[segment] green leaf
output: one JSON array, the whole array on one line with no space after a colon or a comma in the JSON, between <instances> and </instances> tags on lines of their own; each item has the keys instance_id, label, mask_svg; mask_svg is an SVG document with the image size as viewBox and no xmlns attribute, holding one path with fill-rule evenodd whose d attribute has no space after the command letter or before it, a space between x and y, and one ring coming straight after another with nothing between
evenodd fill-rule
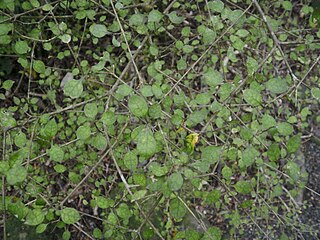
<instances>
[{"instance_id":1,"label":"green leaf","mask_svg":"<svg viewBox=\"0 0 320 240\"><path fill-rule=\"evenodd\" d=\"M201 160L211 164L213 164L219 161L222 151L220 147L214 146L208 146L203 149L202 148Z\"/></svg>"},{"instance_id":2,"label":"green leaf","mask_svg":"<svg viewBox=\"0 0 320 240\"><path fill-rule=\"evenodd\" d=\"M144 15L143 15L139 13L135 14L134 14L130 17L129 21L129 25L134 26L138 26L143 24L144 22Z\"/></svg>"},{"instance_id":3,"label":"green leaf","mask_svg":"<svg viewBox=\"0 0 320 240\"><path fill-rule=\"evenodd\" d=\"M156 153L158 148L157 147L157 143L154 137L152 131L148 128L144 128L146 129L141 130L137 137L137 150L139 155L147 157L150 157Z\"/></svg>"},{"instance_id":4,"label":"green leaf","mask_svg":"<svg viewBox=\"0 0 320 240\"><path fill-rule=\"evenodd\" d=\"M82 95L83 91L83 85L81 80L77 80L71 79L64 85L63 90L65 95L74 99L77 98L78 98Z\"/></svg>"},{"instance_id":5,"label":"green leaf","mask_svg":"<svg viewBox=\"0 0 320 240\"><path fill-rule=\"evenodd\" d=\"M100 133L98 134L93 138L92 139L91 143L92 145L93 146L99 150L100 150L104 149L107 143L107 141L105 137L101 134Z\"/></svg>"},{"instance_id":6,"label":"green leaf","mask_svg":"<svg viewBox=\"0 0 320 240\"><path fill-rule=\"evenodd\" d=\"M218 202L220 200L221 196L221 192L219 190L215 189L211 191L205 196L204 201L207 204L214 204Z\"/></svg>"},{"instance_id":7,"label":"green leaf","mask_svg":"<svg viewBox=\"0 0 320 240\"><path fill-rule=\"evenodd\" d=\"M67 207L60 211L62 221L66 224L73 224L77 222L81 219L79 212L76 209Z\"/></svg>"},{"instance_id":8,"label":"green leaf","mask_svg":"<svg viewBox=\"0 0 320 240\"><path fill-rule=\"evenodd\" d=\"M98 109L96 103L89 103L85 105L84 110L85 115L90 118L95 118L98 112Z\"/></svg>"},{"instance_id":9,"label":"green leaf","mask_svg":"<svg viewBox=\"0 0 320 240\"><path fill-rule=\"evenodd\" d=\"M12 80L7 80L3 82L1 88L5 89L6 90L10 90L12 87L14 83L14 81Z\"/></svg>"},{"instance_id":10,"label":"green leaf","mask_svg":"<svg viewBox=\"0 0 320 240\"><path fill-rule=\"evenodd\" d=\"M82 140L85 140L89 138L91 134L91 131L90 126L84 125L86 126L81 126L77 129L76 133L77 137L78 138Z\"/></svg>"},{"instance_id":11,"label":"green leaf","mask_svg":"<svg viewBox=\"0 0 320 240\"><path fill-rule=\"evenodd\" d=\"M275 127L276 125L276 121L271 115L265 114L264 114L261 120L261 125L263 128L264 129L268 129L272 127Z\"/></svg>"},{"instance_id":12,"label":"green leaf","mask_svg":"<svg viewBox=\"0 0 320 240\"><path fill-rule=\"evenodd\" d=\"M266 88L272 93L276 94L280 94L286 92L288 89L289 88L285 79L279 78L272 78L274 79L270 79L266 84Z\"/></svg>"},{"instance_id":13,"label":"green leaf","mask_svg":"<svg viewBox=\"0 0 320 240\"><path fill-rule=\"evenodd\" d=\"M294 136L288 140L287 144L287 148L289 153L293 153L297 152L300 147L301 143L301 139L300 135L295 135L297 136Z\"/></svg>"},{"instance_id":14,"label":"green leaf","mask_svg":"<svg viewBox=\"0 0 320 240\"><path fill-rule=\"evenodd\" d=\"M245 194L249 194L251 192L252 188L250 183L246 181L242 180L241 180L237 182L234 187L235 187L235 188L238 193Z\"/></svg>"},{"instance_id":15,"label":"green leaf","mask_svg":"<svg viewBox=\"0 0 320 240\"><path fill-rule=\"evenodd\" d=\"M99 24L93 23L89 28L90 33L94 36L98 38L101 38L108 34L108 31L106 26L102 24Z\"/></svg>"},{"instance_id":16,"label":"green leaf","mask_svg":"<svg viewBox=\"0 0 320 240\"><path fill-rule=\"evenodd\" d=\"M230 180L232 176L232 172L231 168L227 167L229 166L224 166L222 170L222 176L225 178L223 179Z\"/></svg>"},{"instance_id":17,"label":"green leaf","mask_svg":"<svg viewBox=\"0 0 320 240\"><path fill-rule=\"evenodd\" d=\"M104 112L101 117L101 121L106 125L111 125L115 123L117 118L116 117L115 113L111 111L106 111L108 112Z\"/></svg>"},{"instance_id":18,"label":"green leaf","mask_svg":"<svg viewBox=\"0 0 320 240\"><path fill-rule=\"evenodd\" d=\"M133 202L143 198L146 194L147 192L147 190L139 190L133 194L131 198L131 202Z\"/></svg>"},{"instance_id":19,"label":"green leaf","mask_svg":"<svg viewBox=\"0 0 320 240\"><path fill-rule=\"evenodd\" d=\"M277 127L278 132L282 135L287 136L288 136L293 133L294 129L293 129L292 125L286 122L281 122L283 123L279 123Z\"/></svg>"},{"instance_id":20,"label":"green leaf","mask_svg":"<svg viewBox=\"0 0 320 240\"><path fill-rule=\"evenodd\" d=\"M20 148L24 147L26 145L27 141L26 135L22 132L20 132L17 136L16 134L14 141L16 146Z\"/></svg>"},{"instance_id":21,"label":"green leaf","mask_svg":"<svg viewBox=\"0 0 320 240\"><path fill-rule=\"evenodd\" d=\"M15 50L17 53L18 54L26 54L29 50L28 43L25 41L17 41L15 44Z\"/></svg>"},{"instance_id":22,"label":"green leaf","mask_svg":"<svg viewBox=\"0 0 320 240\"><path fill-rule=\"evenodd\" d=\"M169 209L171 216L177 220L182 219L184 217L187 212L187 210L183 203L179 200L179 199L175 198L170 201L170 204Z\"/></svg>"},{"instance_id":23,"label":"green leaf","mask_svg":"<svg viewBox=\"0 0 320 240\"><path fill-rule=\"evenodd\" d=\"M209 45L213 43L216 38L216 32L211 29L207 28L205 32L203 34L203 43L207 45Z\"/></svg>"},{"instance_id":24,"label":"green leaf","mask_svg":"<svg viewBox=\"0 0 320 240\"><path fill-rule=\"evenodd\" d=\"M247 65L246 65L247 67L248 75L251 75L252 76L258 69L259 64L258 63L254 58L248 57L247 61Z\"/></svg>"},{"instance_id":25,"label":"green leaf","mask_svg":"<svg viewBox=\"0 0 320 240\"><path fill-rule=\"evenodd\" d=\"M71 35L67 34L62 34L64 35L59 36L60 40L64 43L69 43L71 40Z\"/></svg>"},{"instance_id":26,"label":"green leaf","mask_svg":"<svg viewBox=\"0 0 320 240\"><path fill-rule=\"evenodd\" d=\"M45 63L44 65L43 61L39 60L34 60L33 63L33 67L34 71L36 71L38 73L44 73L45 71Z\"/></svg>"},{"instance_id":27,"label":"green leaf","mask_svg":"<svg viewBox=\"0 0 320 240\"><path fill-rule=\"evenodd\" d=\"M311 88L311 93L314 98L318 100L320 100L320 89L315 87Z\"/></svg>"},{"instance_id":28,"label":"green leaf","mask_svg":"<svg viewBox=\"0 0 320 240\"><path fill-rule=\"evenodd\" d=\"M267 155L270 161L277 161L279 158L281 154L281 151L278 145L279 144L273 144L269 146L267 153Z\"/></svg>"},{"instance_id":29,"label":"green leaf","mask_svg":"<svg viewBox=\"0 0 320 240\"><path fill-rule=\"evenodd\" d=\"M36 232L37 234L41 234L41 233L45 232L46 229L48 224L41 224L36 227Z\"/></svg>"},{"instance_id":30,"label":"green leaf","mask_svg":"<svg viewBox=\"0 0 320 240\"><path fill-rule=\"evenodd\" d=\"M222 74L213 68L208 68L206 72L204 74L204 80L206 84L207 84L211 87L215 87L223 82L223 79Z\"/></svg>"},{"instance_id":31,"label":"green leaf","mask_svg":"<svg viewBox=\"0 0 320 240\"><path fill-rule=\"evenodd\" d=\"M8 183L8 184L12 185L16 185L18 183L22 182L26 179L27 175L27 169L23 167L20 165L14 165L10 170L5 173L6 175L6 179Z\"/></svg>"},{"instance_id":32,"label":"green leaf","mask_svg":"<svg viewBox=\"0 0 320 240\"><path fill-rule=\"evenodd\" d=\"M183 181L184 181L182 176L181 173L174 173L170 175L167 181L168 183L169 189L172 191L176 191L180 190L183 185Z\"/></svg>"},{"instance_id":33,"label":"green leaf","mask_svg":"<svg viewBox=\"0 0 320 240\"><path fill-rule=\"evenodd\" d=\"M249 147L247 148L246 148L242 154L242 161L245 167L249 167L250 166L254 163L256 159L260 154L259 150L258 152L254 147Z\"/></svg>"},{"instance_id":34,"label":"green leaf","mask_svg":"<svg viewBox=\"0 0 320 240\"><path fill-rule=\"evenodd\" d=\"M137 168L138 160L136 153L134 151L130 151L126 153L123 159L124 163L125 166L130 170L135 170Z\"/></svg>"},{"instance_id":35,"label":"green leaf","mask_svg":"<svg viewBox=\"0 0 320 240\"><path fill-rule=\"evenodd\" d=\"M64 158L64 152L61 147L57 146L59 145L56 145L52 146L49 152L50 159L53 161L59 162L63 162Z\"/></svg>"},{"instance_id":36,"label":"green leaf","mask_svg":"<svg viewBox=\"0 0 320 240\"><path fill-rule=\"evenodd\" d=\"M123 203L122 202L116 210L117 215L121 218L124 219L129 219L132 215L132 213L129 208L127 204Z\"/></svg>"},{"instance_id":37,"label":"green leaf","mask_svg":"<svg viewBox=\"0 0 320 240\"><path fill-rule=\"evenodd\" d=\"M155 9L154 9L151 11L150 12L148 16L148 22L152 22L159 23L163 17L163 14L159 11Z\"/></svg>"},{"instance_id":38,"label":"green leaf","mask_svg":"<svg viewBox=\"0 0 320 240\"><path fill-rule=\"evenodd\" d=\"M130 95L133 91L132 87L131 87L127 84L122 84L121 86L120 84L116 92L116 93L122 95L124 97Z\"/></svg>"},{"instance_id":39,"label":"green leaf","mask_svg":"<svg viewBox=\"0 0 320 240\"><path fill-rule=\"evenodd\" d=\"M45 126L42 130L44 136L50 139L51 138L52 138L57 134L58 128L57 124L55 120L56 119L51 119Z\"/></svg>"},{"instance_id":40,"label":"green leaf","mask_svg":"<svg viewBox=\"0 0 320 240\"><path fill-rule=\"evenodd\" d=\"M67 169L64 165L60 164L58 164L54 166L54 170L58 173L62 173L66 171Z\"/></svg>"},{"instance_id":41,"label":"green leaf","mask_svg":"<svg viewBox=\"0 0 320 240\"><path fill-rule=\"evenodd\" d=\"M180 24L184 21L184 17L180 17L178 16L176 11L173 11L169 13L168 16L170 21L174 24Z\"/></svg>"},{"instance_id":42,"label":"green leaf","mask_svg":"<svg viewBox=\"0 0 320 240\"><path fill-rule=\"evenodd\" d=\"M208 1L208 6L211 11L217 12L221 13L224 8L224 3L222 1L218 0L213 0L215 1Z\"/></svg>"},{"instance_id":43,"label":"green leaf","mask_svg":"<svg viewBox=\"0 0 320 240\"><path fill-rule=\"evenodd\" d=\"M25 224L29 225L34 226L41 224L44 220L44 214L41 209L34 209L30 211L29 211L28 215L27 213Z\"/></svg>"},{"instance_id":44,"label":"green leaf","mask_svg":"<svg viewBox=\"0 0 320 240\"><path fill-rule=\"evenodd\" d=\"M244 99L246 102L254 107L255 107L259 106L262 102L262 98L261 93L254 89L246 89L245 91L244 89L243 95Z\"/></svg>"},{"instance_id":45,"label":"green leaf","mask_svg":"<svg viewBox=\"0 0 320 240\"><path fill-rule=\"evenodd\" d=\"M106 198L102 196L98 196L96 199L96 203L98 207L102 209L106 209L113 205L113 200L109 199Z\"/></svg>"},{"instance_id":46,"label":"green leaf","mask_svg":"<svg viewBox=\"0 0 320 240\"><path fill-rule=\"evenodd\" d=\"M148 111L148 105L146 101L143 97L136 95L132 95L134 96L131 96L128 102L128 106L131 113L137 117L144 117L147 115Z\"/></svg>"},{"instance_id":47,"label":"green leaf","mask_svg":"<svg viewBox=\"0 0 320 240\"><path fill-rule=\"evenodd\" d=\"M153 162L149 165L148 169L149 167L149 169L155 176L159 177L167 174L168 172L168 167L166 166L161 167L159 163L155 162Z\"/></svg>"}]
</instances>

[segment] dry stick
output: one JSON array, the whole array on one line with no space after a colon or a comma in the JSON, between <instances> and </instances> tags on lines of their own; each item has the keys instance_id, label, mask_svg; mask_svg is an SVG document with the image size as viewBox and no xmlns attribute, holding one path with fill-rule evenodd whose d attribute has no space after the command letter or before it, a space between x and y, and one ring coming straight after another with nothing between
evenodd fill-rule
<instances>
[{"instance_id":1,"label":"dry stick","mask_svg":"<svg viewBox=\"0 0 320 240\"><path fill-rule=\"evenodd\" d=\"M119 174L121 179L125 186L125 187L130 195L132 196L133 194L130 189L130 187L125 178L117 162L113 153L113 146L112 146L109 148L111 157L112 158L117 170L118 174ZM149 219L147 215L144 212L136 200L135 203L145 219L160 238L160 239L164 240L164 238L163 238L158 230ZM108 134L105 134L107 141L108 145L110 145L110 140Z\"/></svg>"},{"instance_id":2,"label":"dry stick","mask_svg":"<svg viewBox=\"0 0 320 240\"><path fill-rule=\"evenodd\" d=\"M86 175L76 186L67 196L60 204L60 206L63 206L64 204L73 194L86 180L91 174L100 164L105 158L109 153L112 148L118 143L118 137L116 140L109 148L101 157L98 161L90 170ZM121 130L118 136L122 136L121 135L127 126L128 125L128 121L123 128Z\"/></svg>"},{"instance_id":3,"label":"dry stick","mask_svg":"<svg viewBox=\"0 0 320 240\"><path fill-rule=\"evenodd\" d=\"M115 16L119 25L123 36L128 49L129 55L130 55L130 59L132 62L134 66L136 72L138 76L140 83L140 85L143 85L144 81L140 74L140 73L136 64L133 57L129 44L126 37L125 32L123 28L117 13L113 3L113 0L110 0L111 5L113 9Z\"/></svg>"},{"instance_id":4,"label":"dry stick","mask_svg":"<svg viewBox=\"0 0 320 240\"><path fill-rule=\"evenodd\" d=\"M232 25L231 25L217 38L204 52L187 70L173 86L164 96L158 103L160 104L175 88L185 77L202 59L213 47L219 41L220 41L225 34L230 31L240 18L251 8L252 4L252 2L247 9L238 17Z\"/></svg>"},{"instance_id":5,"label":"dry stick","mask_svg":"<svg viewBox=\"0 0 320 240\"><path fill-rule=\"evenodd\" d=\"M72 225L85 235L92 240L96 240L95 239L81 228L77 225L76 224L72 224Z\"/></svg>"},{"instance_id":6,"label":"dry stick","mask_svg":"<svg viewBox=\"0 0 320 240\"><path fill-rule=\"evenodd\" d=\"M268 21L267 20L266 16L260 6L257 0L253 0L253 3L257 9L262 18L266 25L269 31L274 42L281 54L289 71L291 76L292 76L293 80L295 81L299 80L297 76L296 77L292 70L290 65L289 64L283 51L281 45L280 47L280 42L272 29L272 28ZM302 82L302 84L308 87L307 85Z\"/></svg>"}]
</instances>

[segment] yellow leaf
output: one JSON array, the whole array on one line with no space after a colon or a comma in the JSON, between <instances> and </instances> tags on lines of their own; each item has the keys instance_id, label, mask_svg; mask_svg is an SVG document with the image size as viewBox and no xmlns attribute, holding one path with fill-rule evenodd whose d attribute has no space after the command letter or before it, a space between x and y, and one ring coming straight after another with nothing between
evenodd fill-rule
<instances>
[{"instance_id":1,"label":"yellow leaf","mask_svg":"<svg viewBox=\"0 0 320 240\"><path fill-rule=\"evenodd\" d=\"M194 148L199 139L199 134L195 133L193 133L186 136L186 147L188 152L191 153L194 151Z\"/></svg>"}]
</instances>

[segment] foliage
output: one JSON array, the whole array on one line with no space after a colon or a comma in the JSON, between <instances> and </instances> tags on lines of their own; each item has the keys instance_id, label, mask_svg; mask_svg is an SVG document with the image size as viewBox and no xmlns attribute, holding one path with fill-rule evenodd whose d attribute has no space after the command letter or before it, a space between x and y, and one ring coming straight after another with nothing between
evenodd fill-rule
<instances>
[{"instance_id":1,"label":"foliage","mask_svg":"<svg viewBox=\"0 0 320 240\"><path fill-rule=\"evenodd\" d=\"M284 239L297 237L307 230L316 233L312 227L299 223L299 214L304 205L296 201L306 185L306 174L296 160L296 155L304 138L309 135L310 122L319 122L318 103L320 98L319 77L319 28L314 19L313 8L302 1L234 1L208 0L186 1L82 0L64 1L4 1L0 2L0 89L0 112L1 150L0 173L4 181L1 209L27 225L34 226L39 235L54 229L62 229L61 239L76 239L84 236L94 239L236 239L261 238ZM187 223L191 217L194 223Z\"/></svg>"}]
</instances>

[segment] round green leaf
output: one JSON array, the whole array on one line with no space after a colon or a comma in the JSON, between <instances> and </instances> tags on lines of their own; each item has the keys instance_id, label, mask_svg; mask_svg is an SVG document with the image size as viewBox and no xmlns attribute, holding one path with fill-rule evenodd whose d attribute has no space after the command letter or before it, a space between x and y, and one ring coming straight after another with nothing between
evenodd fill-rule
<instances>
[{"instance_id":1,"label":"round green leaf","mask_svg":"<svg viewBox=\"0 0 320 240\"><path fill-rule=\"evenodd\" d=\"M280 94L286 92L288 89L289 88L285 79L279 78L272 78L274 79L270 79L266 84L266 88L272 93L276 94Z\"/></svg>"},{"instance_id":2,"label":"round green leaf","mask_svg":"<svg viewBox=\"0 0 320 240\"><path fill-rule=\"evenodd\" d=\"M34 226L38 225L42 223L44 219L44 214L41 209L34 209L30 211L29 210L28 216L27 214L25 224L29 225Z\"/></svg>"},{"instance_id":3,"label":"round green leaf","mask_svg":"<svg viewBox=\"0 0 320 240\"><path fill-rule=\"evenodd\" d=\"M138 135L137 142L137 146L138 154L142 156L149 157L150 157L156 153L157 151L157 143L154 137L152 131L148 128L144 128Z\"/></svg>"},{"instance_id":4,"label":"round green leaf","mask_svg":"<svg viewBox=\"0 0 320 240\"><path fill-rule=\"evenodd\" d=\"M64 158L64 152L61 147L60 147L56 145L52 146L49 152L50 159L53 161L59 162L63 162Z\"/></svg>"},{"instance_id":5,"label":"round green leaf","mask_svg":"<svg viewBox=\"0 0 320 240\"><path fill-rule=\"evenodd\" d=\"M77 138L82 139L80 140L85 140L90 137L91 133L90 126L84 125L86 126L80 126L77 130L76 132Z\"/></svg>"},{"instance_id":6,"label":"round green leaf","mask_svg":"<svg viewBox=\"0 0 320 240\"><path fill-rule=\"evenodd\" d=\"M65 84L63 90L65 95L74 99L77 98L78 98L82 95L83 91L83 85L81 80L77 80L71 79Z\"/></svg>"},{"instance_id":7,"label":"round green leaf","mask_svg":"<svg viewBox=\"0 0 320 240\"><path fill-rule=\"evenodd\" d=\"M7 182L11 185L14 185L18 183L22 182L26 179L27 175L27 169L19 165L14 165L10 170L5 173L6 175Z\"/></svg>"},{"instance_id":8,"label":"round green leaf","mask_svg":"<svg viewBox=\"0 0 320 240\"><path fill-rule=\"evenodd\" d=\"M170 205L169 210L172 217L176 219L182 219L185 215L187 212L187 210L183 203L178 199L176 198L170 201Z\"/></svg>"},{"instance_id":9,"label":"round green leaf","mask_svg":"<svg viewBox=\"0 0 320 240\"><path fill-rule=\"evenodd\" d=\"M101 150L106 146L107 142L106 138L101 134L97 134L92 140L91 143L93 146L99 150Z\"/></svg>"},{"instance_id":10,"label":"round green leaf","mask_svg":"<svg viewBox=\"0 0 320 240\"><path fill-rule=\"evenodd\" d=\"M36 71L38 73L44 73L45 71L45 64L40 60L34 60L33 63L33 67L34 71Z\"/></svg>"},{"instance_id":11,"label":"round green leaf","mask_svg":"<svg viewBox=\"0 0 320 240\"><path fill-rule=\"evenodd\" d=\"M98 38L101 38L108 34L108 31L106 26L102 24L95 24L95 23L91 25L89 29L90 33L94 36Z\"/></svg>"},{"instance_id":12,"label":"round green leaf","mask_svg":"<svg viewBox=\"0 0 320 240\"><path fill-rule=\"evenodd\" d=\"M69 224L73 224L80 220L81 218L79 213L76 209L72 208L65 208L60 212L61 214L61 218L64 223Z\"/></svg>"},{"instance_id":13,"label":"round green leaf","mask_svg":"<svg viewBox=\"0 0 320 240\"><path fill-rule=\"evenodd\" d=\"M171 174L167 181L168 183L168 187L169 185L170 190L174 191L178 191L183 185L183 178L181 174L182 173L174 173L172 174Z\"/></svg>"},{"instance_id":14,"label":"round green leaf","mask_svg":"<svg viewBox=\"0 0 320 240\"><path fill-rule=\"evenodd\" d=\"M138 162L138 160L137 155L132 151L130 151L126 153L123 160L124 161L124 165L130 170L135 170L137 166Z\"/></svg>"},{"instance_id":15,"label":"round green leaf","mask_svg":"<svg viewBox=\"0 0 320 240\"><path fill-rule=\"evenodd\" d=\"M148 105L144 98L140 96L134 95L132 96L131 96L128 102L128 105L129 109L132 113L134 115L137 117L143 117L147 115L148 111Z\"/></svg>"},{"instance_id":16,"label":"round green leaf","mask_svg":"<svg viewBox=\"0 0 320 240\"><path fill-rule=\"evenodd\" d=\"M253 89L247 89L245 90L244 91L243 96L245 101L249 104L255 107L259 106L260 105L262 101L262 97L260 93L257 90Z\"/></svg>"},{"instance_id":17,"label":"round green leaf","mask_svg":"<svg viewBox=\"0 0 320 240\"><path fill-rule=\"evenodd\" d=\"M15 44L15 51L19 54L26 54L29 50L28 43L25 41L17 41Z\"/></svg>"},{"instance_id":18,"label":"round green leaf","mask_svg":"<svg viewBox=\"0 0 320 240\"><path fill-rule=\"evenodd\" d=\"M97 116L98 110L96 103L89 103L85 105L84 110L85 115L90 118L95 118L96 114Z\"/></svg>"},{"instance_id":19,"label":"round green leaf","mask_svg":"<svg viewBox=\"0 0 320 240\"><path fill-rule=\"evenodd\" d=\"M20 148L25 146L26 142L27 144L27 139L25 134L22 132L19 133L19 134L15 136L15 140L14 141L16 146Z\"/></svg>"}]
</instances>

